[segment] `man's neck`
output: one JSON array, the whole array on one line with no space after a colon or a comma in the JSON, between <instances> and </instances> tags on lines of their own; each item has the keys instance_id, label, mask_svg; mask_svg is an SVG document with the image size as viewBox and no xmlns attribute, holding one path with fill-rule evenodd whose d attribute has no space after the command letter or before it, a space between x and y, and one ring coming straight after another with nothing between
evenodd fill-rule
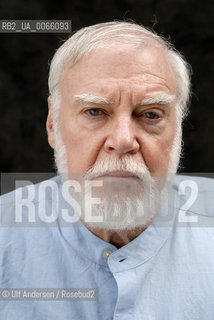
<instances>
[{"instance_id":1,"label":"man's neck","mask_svg":"<svg viewBox=\"0 0 214 320\"><path fill-rule=\"evenodd\" d=\"M123 231L117 230L109 230L97 228L90 228L88 225L87 227L88 229L97 236L105 241L110 243L117 247L117 248L121 248L123 246L127 244L134 239L144 231L147 227L147 226L142 227L138 227L132 230L121 230Z\"/></svg>"}]
</instances>

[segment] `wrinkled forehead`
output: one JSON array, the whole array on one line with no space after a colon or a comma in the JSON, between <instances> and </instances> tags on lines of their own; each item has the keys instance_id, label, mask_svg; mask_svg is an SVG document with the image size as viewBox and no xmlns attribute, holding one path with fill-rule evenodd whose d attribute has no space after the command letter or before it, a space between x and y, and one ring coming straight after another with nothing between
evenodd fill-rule
<instances>
[{"instance_id":1,"label":"wrinkled forehead","mask_svg":"<svg viewBox=\"0 0 214 320\"><path fill-rule=\"evenodd\" d=\"M130 79L141 84L144 78L149 78L150 76L153 82L156 76L157 81L163 81L170 89L171 93L175 94L175 77L171 66L169 60L166 49L158 43L151 41L146 44L147 45L137 47L126 43L120 43L110 42L108 47L100 47L95 49L86 55L82 56L82 58L72 66L67 66L62 74L60 87L64 89L67 87L68 90L78 86L78 85L87 86L95 82L101 85L104 79L109 79L113 81L118 79L118 82L124 82Z\"/></svg>"}]
</instances>

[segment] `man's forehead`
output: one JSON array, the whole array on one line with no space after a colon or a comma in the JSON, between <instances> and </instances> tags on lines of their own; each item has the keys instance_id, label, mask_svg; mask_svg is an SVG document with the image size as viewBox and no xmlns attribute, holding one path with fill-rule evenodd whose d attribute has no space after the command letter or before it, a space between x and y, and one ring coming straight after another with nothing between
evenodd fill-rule
<instances>
[{"instance_id":1,"label":"man's forehead","mask_svg":"<svg viewBox=\"0 0 214 320\"><path fill-rule=\"evenodd\" d=\"M160 49L160 46L157 48L153 46L146 49L146 51L139 51L139 48L129 51L125 51L126 47L121 48L117 45L116 47L95 49L89 56L85 56L74 65L67 69L62 76L61 81L61 87L65 93L66 91L70 92L71 91L78 95L79 94L89 94L95 90L103 94L98 94L101 96L111 95L112 87L116 91L120 91L129 89L138 92L145 86L147 86L147 90L160 90L160 86L165 87L174 94L175 84L174 73L173 73L163 50L158 54L156 50ZM82 91L82 87L88 88L86 91ZM120 51L114 51L115 48ZM149 88L153 86L157 88Z\"/></svg>"},{"instance_id":2,"label":"man's forehead","mask_svg":"<svg viewBox=\"0 0 214 320\"><path fill-rule=\"evenodd\" d=\"M117 58L121 63L125 63L124 62L128 65L134 61L138 62L141 68L144 64L147 65L147 59L153 59L153 64L155 60L160 61L163 68L167 68L170 64L167 52L165 48L158 43L154 41L150 41L146 44L137 46L131 43L117 43L113 42L108 42L102 46L95 47L89 52L83 53L77 62L73 65L69 65L69 62L65 67L63 73L67 74L74 69L80 69L83 64L85 69L90 63L92 61L95 66L95 70L97 64L100 63L103 65L107 63L111 66L111 64L114 60L118 62Z\"/></svg>"}]
</instances>

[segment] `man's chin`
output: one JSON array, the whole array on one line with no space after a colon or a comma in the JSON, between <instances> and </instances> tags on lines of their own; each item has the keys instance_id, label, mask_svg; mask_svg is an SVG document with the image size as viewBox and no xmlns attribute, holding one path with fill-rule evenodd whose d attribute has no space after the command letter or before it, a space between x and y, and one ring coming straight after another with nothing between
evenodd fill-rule
<instances>
[{"instance_id":1,"label":"man's chin","mask_svg":"<svg viewBox=\"0 0 214 320\"><path fill-rule=\"evenodd\" d=\"M81 219L82 223L89 229L93 231L94 230L105 230L115 232L129 231L133 231L137 229L144 229L148 227L150 223L154 220L155 217L151 218L148 221L144 222L133 222L128 221L123 223L113 223L110 221L106 221L102 223L93 223L85 222L85 221Z\"/></svg>"},{"instance_id":2,"label":"man's chin","mask_svg":"<svg viewBox=\"0 0 214 320\"><path fill-rule=\"evenodd\" d=\"M144 203L140 200L135 198L136 199L126 199L126 201L120 201L113 199L107 203L105 199L102 204L93 206L93 210L88 214L85 210L85 215L80 217L82 221L88 228L96 228L108 230L131 230L135 229L139 227L143 227L148 226L148 223L153 220L157 211L149 205Z\"/></svg>"}]
</instances>

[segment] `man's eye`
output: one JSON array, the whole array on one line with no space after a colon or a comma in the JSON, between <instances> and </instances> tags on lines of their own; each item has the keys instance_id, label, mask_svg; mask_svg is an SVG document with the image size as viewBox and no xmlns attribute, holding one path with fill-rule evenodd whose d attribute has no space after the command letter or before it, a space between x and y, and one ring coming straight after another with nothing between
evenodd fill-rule
<instances>
[{"instance_id":1,"label":"man's eye","mask_svg":"<svg viewBox=\"0 0 214 320\"><path fill-rule=\"evenodd\" d=\"M95 117L103 114L103 111L101 109L94 108L90 109L89 109L84 112L91 116Z\"/></svg>"},{"instance_id":2,"label":"man's eye","mask_svg":"<svg viewBox=\"0 0 214 320\"><path fill-rule=\"evenodd\" d=\"M147 112L143 114L143 116L149 119L157 119L160 117L155 113L151 112Z\"/></svg>"}]
</instances>

